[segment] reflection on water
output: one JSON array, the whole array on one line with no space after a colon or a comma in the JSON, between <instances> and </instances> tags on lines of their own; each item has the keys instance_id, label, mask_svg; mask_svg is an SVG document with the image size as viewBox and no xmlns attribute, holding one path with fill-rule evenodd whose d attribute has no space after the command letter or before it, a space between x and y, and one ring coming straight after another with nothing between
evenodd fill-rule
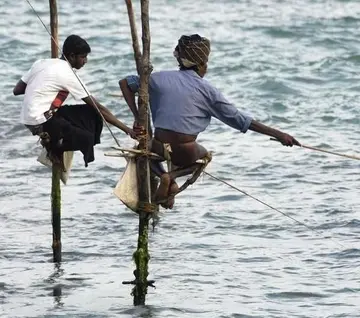
<instances>
[{"instance_id":1,"label":"reflection on water","mask_svg":"<svg viewBox=\"0 0 360 318\"><path fill-rule=\"evenodd\" d=\"M48 279L48 283L52 285L53 290L54 302L55 308L61 307L65 304L62 301L62 284L59 282L61 278L64 274L64 270L62 268L62 264L60 263L55 263L54 266L54 272L50 275Z\"/></svg>"}]
</instances>

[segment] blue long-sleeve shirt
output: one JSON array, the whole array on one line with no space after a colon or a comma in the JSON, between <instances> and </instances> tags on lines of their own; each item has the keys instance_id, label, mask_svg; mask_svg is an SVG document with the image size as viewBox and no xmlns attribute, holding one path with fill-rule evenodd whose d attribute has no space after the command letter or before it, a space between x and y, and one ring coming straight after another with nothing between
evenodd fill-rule
<instances>
[{"instance_id":1,"label":"blue long-sleeve shirt","mask_svg":"<svg viewBox=\"0 0 360 318\"><path fill-rule=\"evenodd\" d=\"M250 125L252 118L242 113L222 95L220 91L218 90L192 70L181 70L179 71L167 71L155 72L151 74L149 82L149 100L153 124L155 128L160 128L191 135L196 135L205 130L210 123L211 117L215 117L224 123L244 133L247 131ZM138 76L131 75L126 78L128 85L133 92L138 92L140 84Z\"/></svg>"}]
</instances>

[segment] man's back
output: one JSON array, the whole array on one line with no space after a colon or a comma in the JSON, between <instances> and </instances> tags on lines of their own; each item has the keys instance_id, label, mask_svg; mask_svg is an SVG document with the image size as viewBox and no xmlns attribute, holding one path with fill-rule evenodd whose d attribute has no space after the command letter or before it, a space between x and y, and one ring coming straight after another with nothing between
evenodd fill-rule
<instances>
[{"instance_id":1,"label":"man's back","mask_svg":"<svg viewBox=\"0 0 360 318\"><path fill-rule=\"evenodd\" d=\"M211 117L208 109L211 98L212 87L195 72L191 70L185 71L165 71L153 73L150 79L150 100L152 116L155 128L161 128L171 130L185 134L196 135L205 129L209 123Z\"/></svg>"},{"instance_id":2,"label":"man's back","mask_svg":"<svg viewBox=\"0 0 360 318\"><path fill-rule=\"evenodd\" d=\"M32 125L40 124L46 121L43 113L50 109L51 105L60 98L61 100L60 105L58 101L58 108L66 98L69 92L73 95L75 99L80 99L86 97L86 93L79 82L66 61L61 59L43 59L35 62L27 74L22 77L22 81L27 84L21 112L21 122L25 124Z\"/></svg>"},{"instance_id":3,"label":"man's back","mask_svg":"<svg viewBox=\"0 0 360 318\"><path fill-rule=\"evenodd\" d=\"M155 128L161 128L188 135L197 135L206 129L210 122L212 116L218 119L228 125L245 133L249 126L252 118L242 113L223 96L221 92L201 77L194 70L181 70L179 71L167 71L152 73L150 80L150 102L153 122Z\"/></svg>"}]
</instances>

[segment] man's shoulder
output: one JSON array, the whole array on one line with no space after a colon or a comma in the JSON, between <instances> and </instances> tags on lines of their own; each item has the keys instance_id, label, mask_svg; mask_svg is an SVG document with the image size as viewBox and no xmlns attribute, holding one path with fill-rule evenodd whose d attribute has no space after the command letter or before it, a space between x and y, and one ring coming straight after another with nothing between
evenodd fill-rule
<instances>
[{"instance_id":1,"label":"man's shoulder","mask_svg":"<svg viewBox=\"0 0 360 318\"><path fill-rule=\"evenodd\" d=\"M164 70L160 71L157 71L152 73L152 76L157 77L175 77L180 76L182 75L180 71L178 70Z\"/></svg>"},{"instance_id":2,"label":"man's shoulder","mask_svg":"<svg viewBox=\"0 0 360 318\"><path fill-rule=\"evenodd\" d=\"M66 83L70 81L73 82L75 77L70 66L69 66L67 61L57 58L49 58L47 59L43 59L39 61L38 65L33 68L33 72L39 74L39 76L45 77L47 81L59 83Z\"/></svg>"},{"instance_id":3,"label":"man's shoulder","mask_svg":"<svg viewBox=\"0 0 360 318\"><path fill-rule=\"evenodd\" d=\"M175 78L176 78L177 74L176 75L177 71L165 70L162 71L152 72L150 78L150 84L151 86L156 85L161 85L164 83L168 83Z\"/></svg>"},{"instance_id":4,"label":"man's shoulder","mask_svg":"<svg viewBox=\"0 0 360 318\"><path fill-rule=\"evenodd\" d=\"M34 65L41 64L58 64L61 60L58 58L46 58L42 59L39 59L34 62Z\"/></svg>"},{"instance_id":5,"label":"man's shoulder","mask_svg":"<svg viewBox=\"0 0 360 318\"><path fill-rule=\"evenodd\" d=\"M37 59L39 60L35 60L32 65L31 68L32 69L34 69L40 67L44 65L48 59Z\"/></svg>"},{"instance_id":6,"label":"man's shoulder","mask_svg":"<svg viewBox=\"0 0 360 318\"><path fill-rule=\"evenodd\" d=\"M198 84L198 86L202 88L202 90L207 92L211 94L216 94L218 90L217 89L214 85L213 85L206 79L199 77L196 80Z\"/></svg>"},{"instance_id":7,"label":"man's shoulder","mask_svg":"<svg viewBox=\"0 0 360 318\"><path fill-rule=\"evenodd\" d=\"M55 70L59 69L61 70L66 68L62 67L65 65L63 64L68 62L64 61L63 61L57 58L48 58L46 59L39 59L34 62L32 66L32 69L44 69Z\"/></svg>"},{"instance_id":8,"label":"man's shoulder","mask_svg":"<svg viewBox=\"0 0 360 318\"><path fill-rule=\"evenodd\" d=\"M179 70L162 70L164 71L159 71L151 73L151 80L157 82L170 82L179 81L181 82L185 80L185 81L192 80L191 77L186 76L186 73Z\"/></svg>"},{"instance_id":9,"label":"man's shoulder","mask_svg":"<svg viewBox=\"0 0 360 318\"><path fill-rule=\"evenodd\" d=\"M61 59L57 58L58 59L49 59L47 66L48 69L57 74L58 78L61 78L65 80L65 81L69 80L73 80L77 77L79 77L79 75L75 76L76 70L73 70L72 68L66 60Z\"/></svg>"},{"instance_id":10,"label":"man's shoulder","mask_svg":"<svg viewBox=\"0 0 360 318\"><path fill-rule=\"evenodd\" d=\"M67 70L71 68L67 61L59 58L50 58L46 60L49 65L56 65L65 70Z\"/></svg>"}]
</instances>

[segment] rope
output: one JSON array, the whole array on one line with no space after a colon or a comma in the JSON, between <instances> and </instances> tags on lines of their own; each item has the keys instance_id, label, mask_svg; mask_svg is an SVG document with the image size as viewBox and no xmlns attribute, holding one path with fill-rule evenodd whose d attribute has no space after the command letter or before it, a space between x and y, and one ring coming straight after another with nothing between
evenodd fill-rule
<instances>
[{"instance_id":1,"label":"rope","mask_svg":"<svg viewBox=\"0 0 360 318\"><path fill-rule=\"evenodd\" d=\"M153 203L140 201L138 204L138 212L143 212L152 213L157 212L158 205Z\"/></svg>"},{"instance_id":2,"label":"rope","mask_svg":"<svg viewBox=\"0 0 360 318\"><path fill-rule=\"evenodd\" d=\"M63 55L70 68L85 91L88 96L89 97L99 113L102 119L109 131L111 135L115 141L118 147L119 146L120 148L120 144L111 129L109 125L100 111L92 96L90 94L76 73L71 66L71 65L65 55ZM55 44L58 50L62 53L62 52L58 44L55 39L52 35L33 6L30 2L29 0L25 0L29 5L37 17L44 27L47 32L48 33Z\"/></svg>"}]
</instances>

